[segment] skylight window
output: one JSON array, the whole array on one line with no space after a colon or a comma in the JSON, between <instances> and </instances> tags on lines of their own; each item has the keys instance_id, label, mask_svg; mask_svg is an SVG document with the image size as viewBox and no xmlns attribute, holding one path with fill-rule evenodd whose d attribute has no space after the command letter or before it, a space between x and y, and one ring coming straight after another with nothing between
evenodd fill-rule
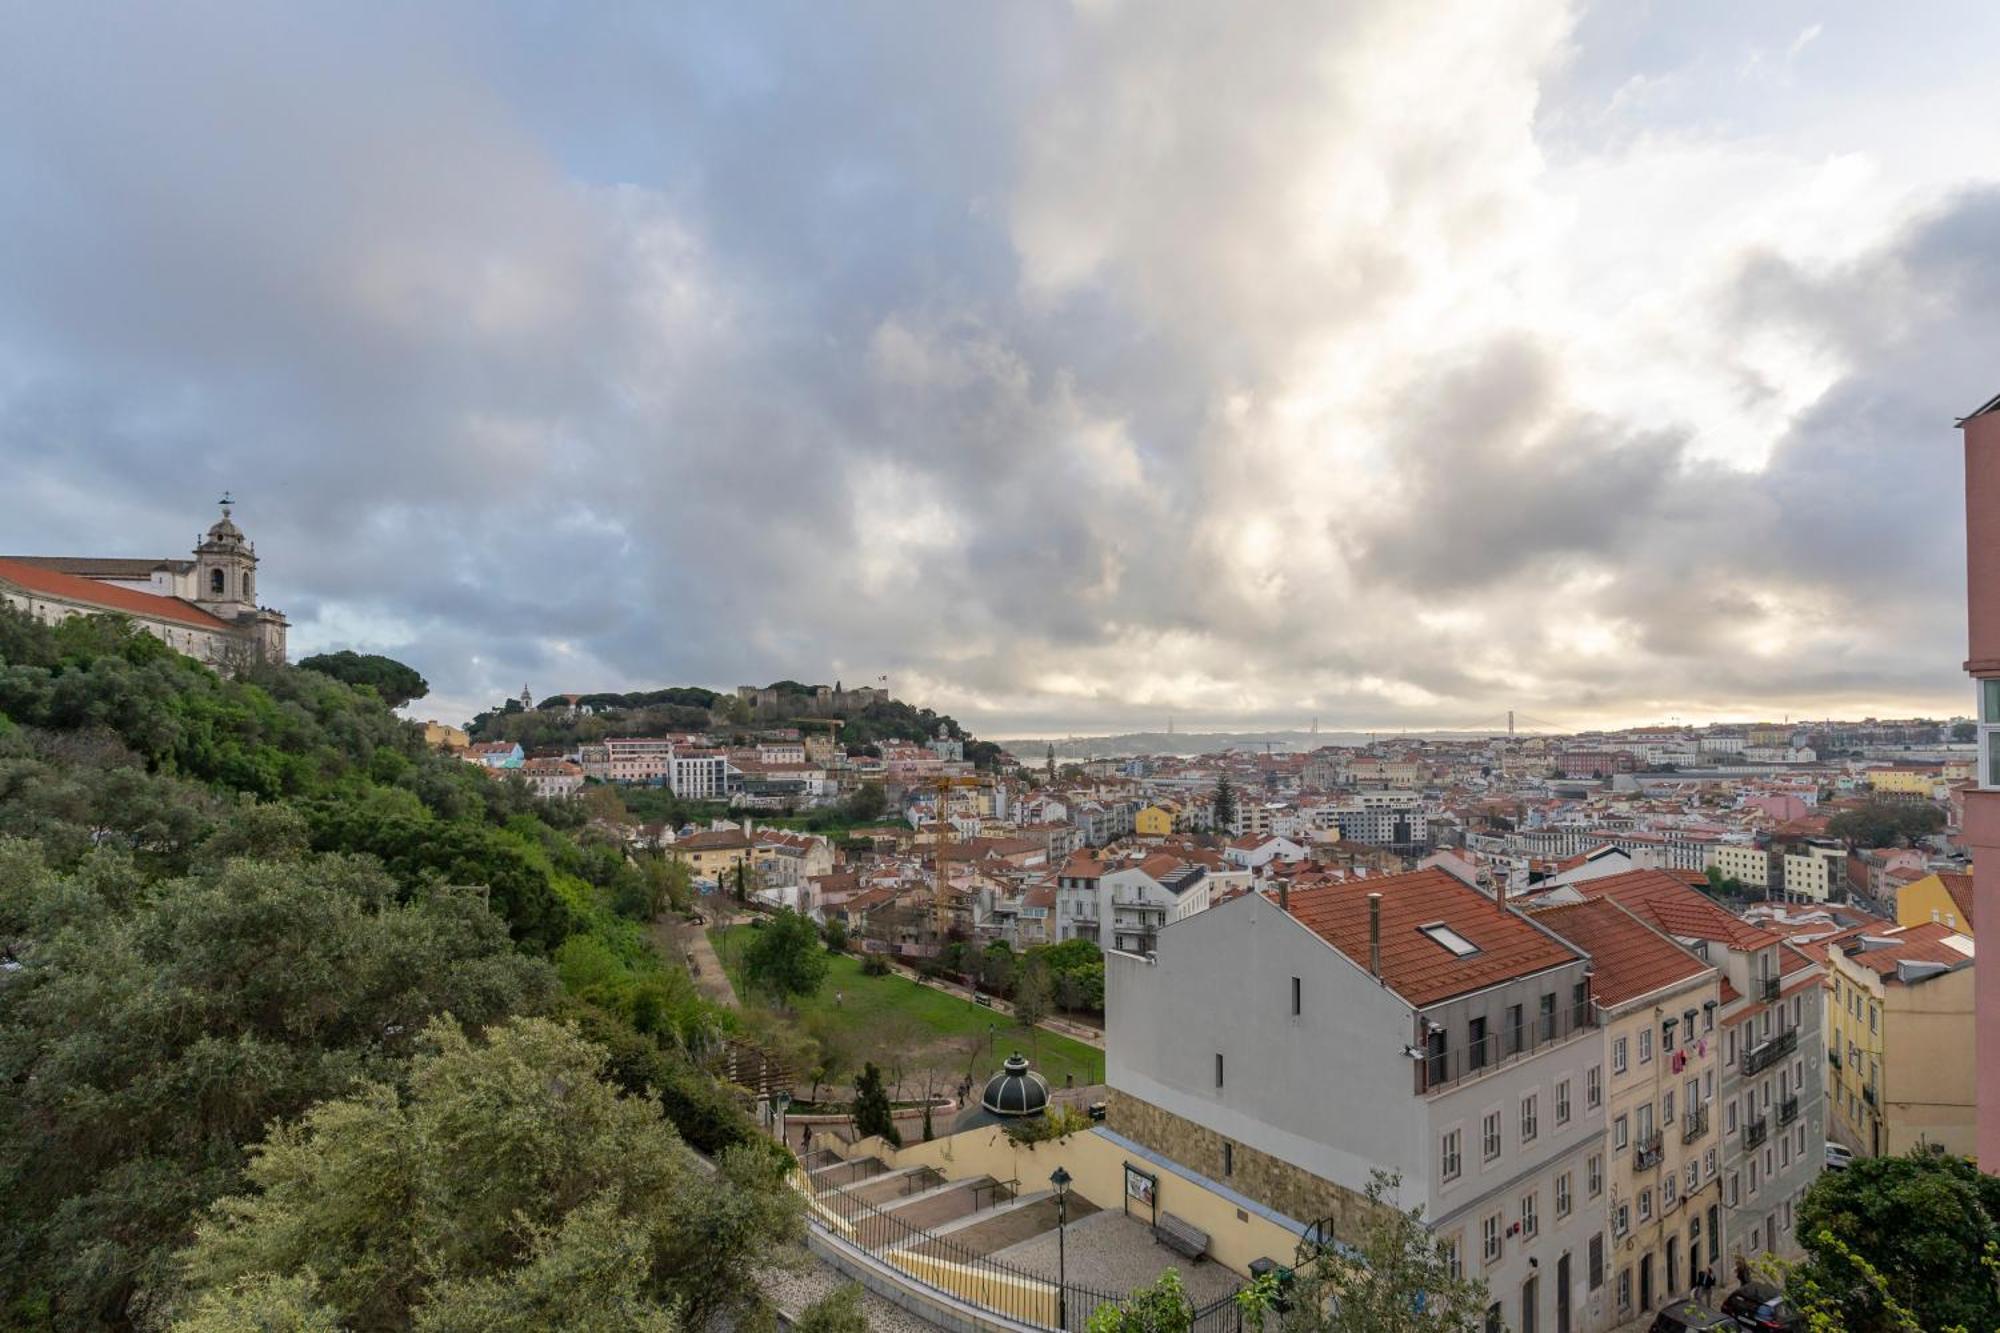
<instances>
[{"instance_id":1,"label":"skylight window","mask_svg":"<svg viewBox=\"0 0 2000 1333\"><path fill-rule=\"evenodd\" d=\"M1441 922L1419 926L1419 931L1460 959L1479 953L1478 947L1450 927Z\"/></svg>"}]
</instances>

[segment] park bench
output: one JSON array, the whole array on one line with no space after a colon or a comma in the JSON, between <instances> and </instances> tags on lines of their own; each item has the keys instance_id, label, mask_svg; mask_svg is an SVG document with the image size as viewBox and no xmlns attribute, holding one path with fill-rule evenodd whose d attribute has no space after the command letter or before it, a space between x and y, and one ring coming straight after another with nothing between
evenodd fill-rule
<instances>
[{"instance_id":1,"label":"park bench","mask_svg":"<svg viewBox=\"0 0 2000 1333\"><path fill-rule=\"evenodd\" d=\"M1169 1213L1159 1213L1153 1227L1156 1241L1167 1246L1191 1260L1200 1260L1206 1254L1210 1240L1209 1235L1187 1221Z\"/></svg>"}]
</instances>

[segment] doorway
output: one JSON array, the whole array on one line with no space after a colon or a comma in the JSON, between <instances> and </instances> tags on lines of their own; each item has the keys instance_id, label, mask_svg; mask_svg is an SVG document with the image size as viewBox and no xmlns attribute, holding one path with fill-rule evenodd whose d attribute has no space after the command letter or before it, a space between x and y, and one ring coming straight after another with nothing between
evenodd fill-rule
<instances>
[{"instance_id":1,"label":"doorway","mask_svg":"<svg viewBox=\"0 0 2000 1333\"><path fill-rule=\"evenodd\" d=\"M1653 1303L1653 1257L1650 1253L1642 1256L1639 1267L1640 1307L1642 1311L1650 1310Z\"/></svg>"},{"instance_id":2,"label":"doorway","mask_svg":"<svg viewBox=\"0 0 2000 1333\"><path fill-rule=\"evenodd\" d=\"M1665 1257L1662 1272L1662 1280L1666 1286L1662 1295L1670 1299L1678 1277L1679 1239L1676 1235L1668 1238L1666 1242Z\"/></svg>"},{"instance_id":3,"label":"doorway","mask_svg":"<svg viewBox=\"0 0 2000 1333\"><path fill-rule=\"evenodd\" d=\"M1531 1276L1523 1284L1521 1290L1521 1316L1518 1333L1537 1333L1538 1278Z\"/></svg>"},{"instance_id":4,"label":"doorway","mask_svg":"<svg viewBox=\"0 0 2000 1333\"><path fill-rule=\"evenodd\" d=\"M1571 1255L1565 1251L1559 1258L1556 1268L1557 1295L1556 1302L1556 1324L1555 1333L1571 1333Z\"/></svg>"}]
</instances>

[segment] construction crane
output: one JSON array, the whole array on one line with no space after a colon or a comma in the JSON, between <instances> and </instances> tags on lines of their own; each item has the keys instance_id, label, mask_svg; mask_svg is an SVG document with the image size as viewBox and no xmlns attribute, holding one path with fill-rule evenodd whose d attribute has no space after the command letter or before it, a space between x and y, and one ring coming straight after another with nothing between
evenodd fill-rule
<instances>
[{"instance_id":1,"label":"construction crane","mask_svg":"<svg viewBox=\"0 0 2000 1333\"><path fill-rule=\"evenodd\" d=\"M951 840L952 832L949 816L950 793L956 788L982 788L987 785L985 779L971 776L940 774L928 780L937 796L935 841L933 847L935 871L933 894L934 931L941 944L949 930L950 913L947 887L946 850Z\"/></svg>"}]
</instances>

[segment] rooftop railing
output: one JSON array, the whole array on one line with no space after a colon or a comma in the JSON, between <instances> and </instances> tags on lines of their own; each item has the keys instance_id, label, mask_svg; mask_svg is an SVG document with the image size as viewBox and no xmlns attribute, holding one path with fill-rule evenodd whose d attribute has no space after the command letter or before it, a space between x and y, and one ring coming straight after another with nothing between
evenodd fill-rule
<instances>
[{"instance_id":1,"label":"rooftop railing","mask_svg":"<svg viewBox=\"0 0 2000 1333\"><path fill-rule=\"evenodd\" d=\"M1535 1015L1518 1026L1491 1031L1481 1040L1429 1050L1421 1059L1424 1093L1440 1092L1466 1080L1512 1064L1596 1030L1596 1015L1593 1006L1587 1002L1558 1008L1552 1015Z\"/></svg>"}]
</instances>

